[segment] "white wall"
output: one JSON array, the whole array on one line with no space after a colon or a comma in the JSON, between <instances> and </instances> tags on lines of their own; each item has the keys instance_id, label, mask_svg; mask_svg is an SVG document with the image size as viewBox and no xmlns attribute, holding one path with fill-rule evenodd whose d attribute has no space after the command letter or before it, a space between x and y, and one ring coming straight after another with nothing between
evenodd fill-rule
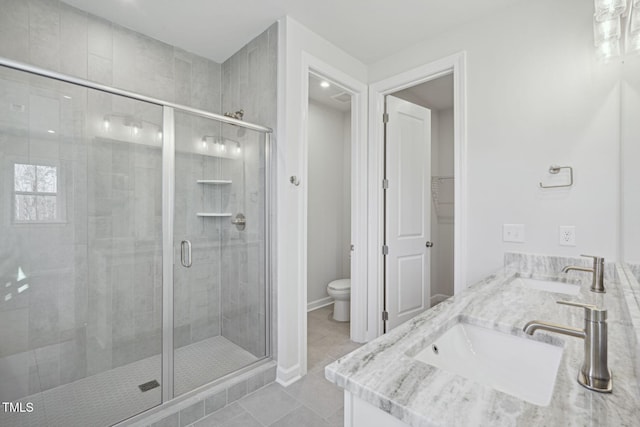
<instances>
[{"instance_id":1,"label":"white wall","mask_svg":"<svg viewBox=\"0 0 640 427\"><path fill-rule=\"evenodd\" d=\"M622 239L624 260L638 264L640 260L640 193L639 189L640 181L640 145L639 141L640 129L640 56L626 58L622 72L622 129L623 205L623 226Z\"/></svg>"},{"instance_id":2,"label":"white wall","mask_svg":"<svg viewBox=\"0 0 640 427\"><path fill-rule=\"evenodd\" d=\"M438 132L437 137L438 145L437 158L438 168L437 173L442 176L453 176L454 172L454 113L453 108L442 110L438 110Z\"/></svg>"},{"instance_id":3,"label":"white wall","mask_svg":"<svg viewBox=\"0 0 640 427\"><path fill-rule=\"evenodd\" d=\"M431 296L439 294L453 296L454 278L454 225L453 220L439 219L433 210L432 215L432 238L434 242L431 261L432 270L431 279ZM432 140L432 175L449 176L454 176L454 160L453 156L454 142L454 120L453 109L432 111L432 119L438 124L435 128L436 133Z\"/></svg>"},{"instance_id":4,"label":"white wall","mask_svg":"<svg viewBox=\"0 0 640 427\"><path fill-rule=\"evenodd\" d=\"M600 65L595 60L592 30L593 3L585 0L540 0L517 4L483 21L473 22L416 45L372 65L369 69L370 82L374 82L463 50L467 52L468 215L467 282L472 283L501 267L504 251L523 251L562 255L599 254L611 259L617 259L618 214L619 110L619 68L616 64ZM575 184L571 189L539 190L538 185L551 164L572 165L575 172ZM502 243L502 223L523 223L527 229L525 244ZM576 225L577 247L564 247L557 245L559 225Z\"/></svg>"},{"instance_id":5,"label":"white wall","mask_svg":"<svg viewBox=\"0 0 640 427\"><path fill-rule=\"evenodd\" d=\"M343 172L341 193L342 197L341 206L342 212L341 216L343 235L342 250L340 258L342 266L343 277L350 277L351 273L351 247L352 241L351 216L352 218L351 203L352 191L351 187L352 183L351 178L352 173L351 166L352 157L351 152L352 135L351 116L351 111L342 113L342 151L343 165L342 172Z\"/></svg>"},{"instance_id":6,"label":"white wall","mask_svg":"<svg viewBox=\"0 0 640 427\"><path fill-rule=\"evenodd\" d=\"M284 17L279 22L278 83L278 115L276 160L277 164L277 230L276 267L275 278L277 297L277 345L276 356L278 364L277 378L280 383L288 384L297 379L304 371L304 361L302 355L306 353L305 343L301 341L300 328L306 323L306 310L299 310L306 305L301 286L304 280L302 270L305 248L301 246L300 237L304 234L301 214L304 210L306 200L301 195L307 183L303 181L297 187L289 183L289 177L294 175L300 177L305 171L299 142L303 135L302 103L307 101L302 82L305 75L302 70L304 52L310 54L359 82L367 82L367 69L365 65L304 27L289 17Z\"/></svg>"},{"instance_id":7,"label":"white wall","mask_svg":"<svg viewBox=\"0 0 640 427\"><path fill-rule=\"evenodd\" d=\"M308 262L307 303L322 303L328 296L325 288L331 280L350 277L349 263L350 233L350 115L310 100L308 123L308 231L307 250Z\"/></svg>"}]
</instances>

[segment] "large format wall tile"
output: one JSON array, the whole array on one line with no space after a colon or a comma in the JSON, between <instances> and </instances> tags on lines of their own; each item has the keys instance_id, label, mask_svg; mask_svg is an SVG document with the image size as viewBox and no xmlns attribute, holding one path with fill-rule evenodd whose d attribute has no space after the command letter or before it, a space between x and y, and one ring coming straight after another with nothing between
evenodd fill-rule
<instances>
[{"instance_id":1,"label":"large format wall tile","mask_svg":"<svg viewBox=\"0 0 640 427\"><path fill-rule=\"evenodd\" d=\"M265 233L265 184L264 167L265 153L264 135L255 132L239 130L232 126L223 126L223 137L239 143L243 151L239 158L227 161L226 172L233 181L228 200L225 200L226 210L234 213L243 212L248 220L244 231L239 231L229 223L223 224L222 266L222 335L238 345L258 356L263 355L266 347L264 334L266 318L265 311L265 271L264 255ZM226 113L243 109L245 114L243 119L275 128L276 124L276 87L277 25L274 24L222 64L222 108Z\"/></svg>"},{"instance_id":2,"label":"large format wall tile","mask_svg":"<svg viewBox=\"0 0 640 427\"><path fill-rule=\"evenodd\" d=\"M0 55L5 57L24 62L29 62L29 40L29 2L22 0L0 0L0 10L3 10L0 14Z\"/></svg>"},{"instance_id":3,"label":"large format wall tile","mask_svg":"<svg viewBox=\"0 0 640 427\"><path fill-rule=\"evenodd\" d=\"M59 71L60 57L60 10L59 3L45 0L29 0L29 61L35 65L52 70Z\"/></svg>"},{"instance_id":4,"label":"large format wall tile","mask_svg":"<svg viewBox=\"0 0 640 427\"><path fill-rule=\"evenodd\" d=\"M79 76L87 76L88 36L88 19L87 14L61 3L60 12L60 48L59 52L60 70L63 73Z\"/></svg>"}]
</instances>

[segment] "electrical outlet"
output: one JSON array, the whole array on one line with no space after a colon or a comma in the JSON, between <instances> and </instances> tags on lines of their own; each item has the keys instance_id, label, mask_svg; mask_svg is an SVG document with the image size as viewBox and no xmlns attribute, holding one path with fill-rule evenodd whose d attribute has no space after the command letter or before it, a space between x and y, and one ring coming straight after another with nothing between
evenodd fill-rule
<instances>
[{"instance_id":1,"label":"electrical outlet","mask_svg":"<svg viewBox=\"0 0 640 427\"><path fill-rule=\"evenodd\" d=\"M575 239L575 226L559 226L559 245L564 246L576 246Z\"/></svg>"},{"instance_id":2,"label":"electrical outlet","mask_svg":"<svg viewBox=\"0 0 640 427\"><path fill-rule=\"evenodd\" d=\"M524 243L524 224L503 224L503 242L511 242Z\"/></svg>"}]
</instances>

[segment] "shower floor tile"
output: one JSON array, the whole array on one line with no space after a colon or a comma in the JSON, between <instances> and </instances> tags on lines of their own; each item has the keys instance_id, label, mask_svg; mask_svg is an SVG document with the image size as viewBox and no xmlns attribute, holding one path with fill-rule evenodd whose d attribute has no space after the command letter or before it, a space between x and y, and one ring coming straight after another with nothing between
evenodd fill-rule
<instances>
[{"instance_id":1,"label":"shower floor tile","mask_svg":"<svg viewBox=\"0 0 640 427\"><path fill-rule=\"evenodd\" d=\"M174 363L175 373L175 395L178 396L193 389L237 370L258 360L257 357L221 336L217 336L178 349Z\"/></svg>"},{"instance_id":2,"label":"shower floor tile","mask_svg":"<svg viewBox=\"0 0 640 427\"><path fill-rule=\"evenodd\" d=\"M161 357L157 355L89 377L20 399L21 402L33 402L34 411L30 413L6 413L0 407L0 426L5 427L102 427L110 425L160 404L162 388L158 387L142 393L137 386L152 380L161 381ZM178 395L232 372L257 360L255 356L223 337L217 336L177 349L175 356L175 390Z\"/></svg>"}]
</instances>

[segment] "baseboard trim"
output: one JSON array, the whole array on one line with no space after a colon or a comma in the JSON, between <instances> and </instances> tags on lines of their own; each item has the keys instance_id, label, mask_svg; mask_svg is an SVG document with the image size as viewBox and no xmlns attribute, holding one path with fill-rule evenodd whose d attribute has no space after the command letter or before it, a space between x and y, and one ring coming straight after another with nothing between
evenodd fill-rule
<instances>
[{"instance_id":1,"label":"baseboard trim","mask_svg":"<svg viewBox=\"0 0 640 427\"><path fill-rule=\"evenodd\" d=\"M308 312L333 304L334 301L332 297L328 296L308 303L307 306L307 312Z\"/></svg>"},{"instance_id":2,"label":"baseboard trim","mask_svg":"<svg viewBox=\"0 0 640 427\"><path fill-rule=\"evenodd\" d=\"M277 372L276 382L285 387L289 386L301 378L300 371L300 366L301 365L297 364L292 367L286 369L279 366L278 365Z\"/></svg>"},{"instance_id":3,"label":"baseboard trim","mask_svg":"<svg viewBox=\"0 0 640 427\"><path fill-rule=\"evenodd\" d=\"M451 296L443 294L436 294L432 296L431 295L430 301L431 307L435 306L437 304L442 302Z\"/></svg>"}]
</instances>

